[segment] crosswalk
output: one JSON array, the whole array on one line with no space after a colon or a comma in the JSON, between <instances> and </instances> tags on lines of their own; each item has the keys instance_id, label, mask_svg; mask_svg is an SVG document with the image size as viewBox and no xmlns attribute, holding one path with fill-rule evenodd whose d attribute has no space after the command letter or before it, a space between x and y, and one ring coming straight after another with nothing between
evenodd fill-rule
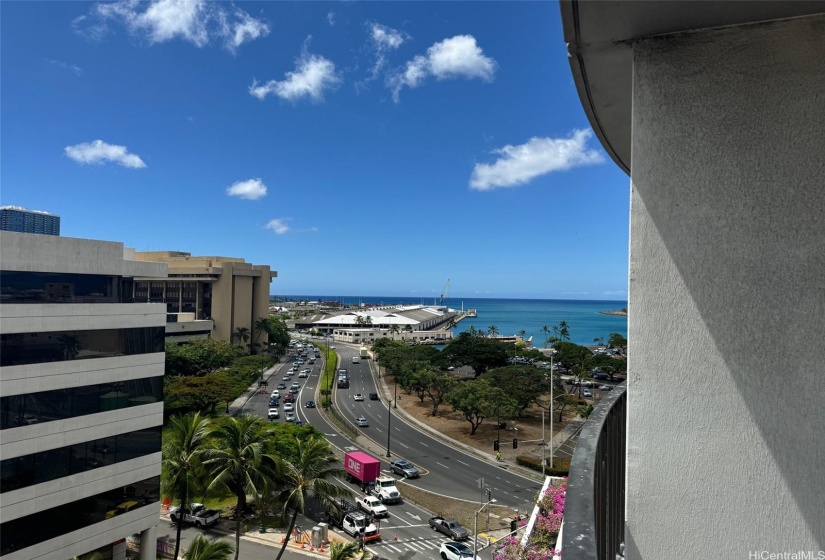
<instances>
[{"instance_id":1,"label":"crosswalk","mask_svg":"<svg viewBox=\"0 0 825 560\"><path fill-rule=\"evenodd\" d=\"M412 555L409 553L422 553L426 558L439 559L439 553L441 544L446 540L442 537L431 537L429 538L417 537L411 538L404 538L397 541L385 538L379 542L370 544L365 548L377 556L385 558L401 558L403 554L405 558ZM472 547L472 540L464 541L467 546ZM483 548L480 544L479 549Z\"/></svg>"}]
</instances>

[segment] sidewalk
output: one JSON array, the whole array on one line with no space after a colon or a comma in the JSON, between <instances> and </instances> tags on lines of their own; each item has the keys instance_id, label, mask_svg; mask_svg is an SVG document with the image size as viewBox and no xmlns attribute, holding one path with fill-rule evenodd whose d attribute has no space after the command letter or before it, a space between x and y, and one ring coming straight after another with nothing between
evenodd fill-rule
<instances>
[{"instance_id":1,"label":"sidewalk","mask_svg":"<svg viewBox=\"0 0 825 560\"><path fill-rule=\"evenodd\" d=\"M292 536L285 552L298 553L321 559L329 557L329 543L324 543L320 550L312 547L310 541L312 529L317 523L299 514L295 527L301 527L305 532L298 535L298 541ZM280 549L286 534L285 529L266 528L265 532L261 533L255 519L250 519L242 527L241 540L255 542L267 546ZM235 521L230 519L224 519L208 529L210 532L217 533L234 543L235 533ZM160 514L160 520L169 524L171 540L173 544L176 527L165 511ZM349 541L330 528L328 532L328 538L330 542L335 541L345 542ZM160 524L157 532L161 531Z\"/></svg>"}]
</instances>

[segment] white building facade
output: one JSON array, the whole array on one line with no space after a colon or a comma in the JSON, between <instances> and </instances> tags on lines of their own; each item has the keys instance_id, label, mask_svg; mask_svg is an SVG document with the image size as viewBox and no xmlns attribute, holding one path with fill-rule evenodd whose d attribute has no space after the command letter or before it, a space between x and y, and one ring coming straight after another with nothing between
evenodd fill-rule
<instances>
[{"instance_id":1,"label":"white building facade","mask_svg":"<svg viewBox=\"0 0 825 560\"><path fill-rule=\"evenodd\" d=\"M5 560L63 560L97 550L106 558L126 558L125 537L140 533L143 559L155 557L155 531L160 507L161 429L163 421L163 396L165 304L130 303L133 277L166 277L166 264L133 261L133 252L119 243L2 231L0 238L0 334L2 338L0 365L0 556Z\"/></svg>"}]
</instances>

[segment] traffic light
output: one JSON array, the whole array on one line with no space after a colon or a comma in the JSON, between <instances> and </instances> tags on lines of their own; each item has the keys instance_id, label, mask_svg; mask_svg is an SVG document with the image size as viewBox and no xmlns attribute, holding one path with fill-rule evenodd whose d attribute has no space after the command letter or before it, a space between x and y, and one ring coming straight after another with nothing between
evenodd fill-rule
<instances>
[{"instance_id":1,"label":"traffic light","mask_svg":"<svg viewBox=\"0 0 825 560\"><path fill-rule=\"evenodd\" d=\"M497 440L495 441L494 442L494 451L499 451L499 441Z\"/></svg>"},{"instance_id":2,"label":"traffic light","mask_svg":"<svg viewBox=\"0 0 825 560\"><path fill-rule=\"evenodd\" d=\"M513 449L517 449L518 447L518 439L516 438L512 439Z\"/></svg>"}]
</instances>

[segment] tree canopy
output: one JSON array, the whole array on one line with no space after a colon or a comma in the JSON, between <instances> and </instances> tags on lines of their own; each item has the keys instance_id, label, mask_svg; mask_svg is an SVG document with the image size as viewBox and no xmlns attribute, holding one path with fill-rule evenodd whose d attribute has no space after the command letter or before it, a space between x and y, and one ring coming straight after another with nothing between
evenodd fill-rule
<instances>
[{"instance_id":1,"label":"tree canopy","mask_svg":"<svg viewBox=\"0 0 825 560\"><path fill-rule=\"evenodd\" d=\"M198 339L183 344L167 341L165 345L165 351L166 367L165 372L167 376L201 376L230 365L238 354L237 348L225 341L210 339Z\"/></svg>"}]
</instances>

